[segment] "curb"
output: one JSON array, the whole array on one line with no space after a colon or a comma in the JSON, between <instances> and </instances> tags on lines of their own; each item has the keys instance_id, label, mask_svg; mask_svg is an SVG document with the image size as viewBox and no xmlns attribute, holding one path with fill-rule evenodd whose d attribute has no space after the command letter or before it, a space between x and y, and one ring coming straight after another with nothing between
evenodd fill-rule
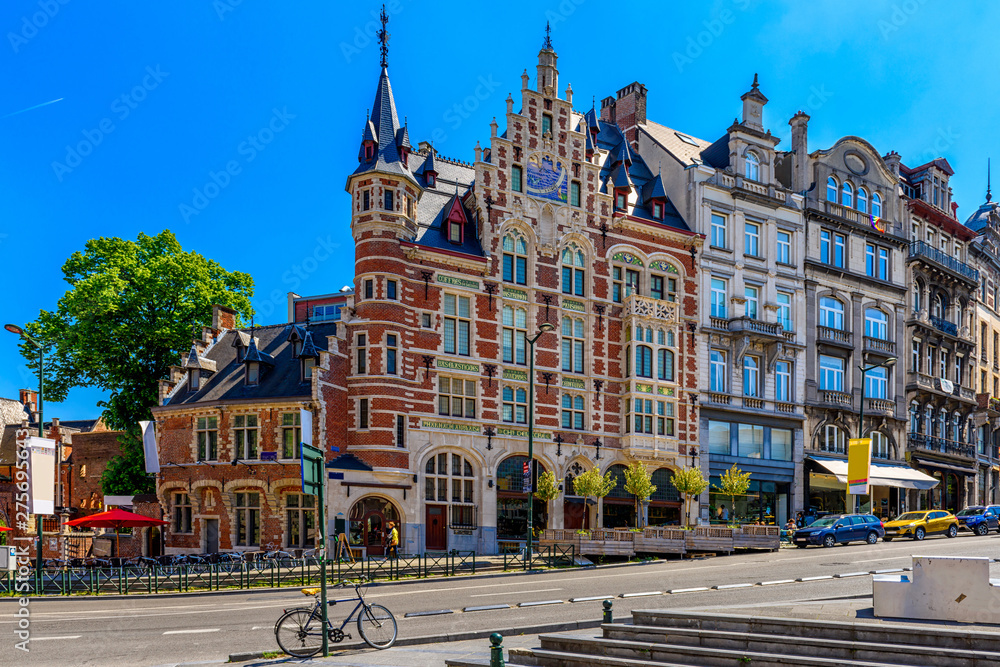
<instances>
[{"instance_id":1,"label":"curb","mask_svg":"<svg viewBox=\"0 0 1000 667\"><path fill-rule=\"evenodd\" d=\"M505 637L529 634L535 634L596 628L602 626L603 620L581 621L547 624L483 631L469 631L451 634L429 635L399 639L395 642L394 647L460 641L489 638L494 632L498 632ZM228 662L241 662L262 658L265 652L230 653ZM370 648L365 642L340 645L335 643L336 651L340 651Z\"/></svg>"}]
</instances>

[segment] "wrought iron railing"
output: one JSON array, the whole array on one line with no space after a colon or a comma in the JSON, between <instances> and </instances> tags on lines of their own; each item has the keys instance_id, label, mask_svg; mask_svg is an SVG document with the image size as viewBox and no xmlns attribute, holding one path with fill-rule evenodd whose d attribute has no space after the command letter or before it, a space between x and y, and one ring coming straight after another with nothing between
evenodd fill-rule
<instances>
[{"instance_id":1,"label":"wrought iron railing","mask_svg":"<svg viewBox=\"0 0 1000 667\"><path fill-rule=\"evenodd\" d=\"M967 458L975 458L975 446L955 441L949 439L918 433L909 433L909 443L913 448Z\"/></svg>"},{"instance_id":2,"label":"wrought iron railing","mask_svg":"<svg viewBox=\"0 0 1000 667\"><path fill-rule=\"evenodd\" d=\"M958 336L958 327L957 325L942 318L934 316L930 316L929 319L933 326L940 331L953 336Z\"/></svg>"},{"instance_id":3,"label":"wrought iron railing","mask_svg":"<svg viewBox=\"0 0 1000 667\"><path fill-rule=\"evenodd\" d=\"M912 259L917 257L928 259L951 271L969 279L974 282L978 282L979 276L978 270L952 257L923 241L915 241L910 243L909 255Z\"/></svg>"}]
</instances>

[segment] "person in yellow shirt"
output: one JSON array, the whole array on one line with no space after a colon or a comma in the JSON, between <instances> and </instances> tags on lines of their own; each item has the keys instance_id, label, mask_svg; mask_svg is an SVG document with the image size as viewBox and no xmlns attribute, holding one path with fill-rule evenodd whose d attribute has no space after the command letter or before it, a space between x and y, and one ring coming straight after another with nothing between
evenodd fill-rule
<instances>
[{"instance_id":1,"label":"person in yellow shirt","mask_svg":"<svg viewBox=\"0 0 1000 667\"><path fill-rule=\"evenodd\" d=\"M386 525L389 530L387 538L387 557L391 559L398 558L398 554L399 534L394 522L390 522Z\"/></svg>"}]
</instances>

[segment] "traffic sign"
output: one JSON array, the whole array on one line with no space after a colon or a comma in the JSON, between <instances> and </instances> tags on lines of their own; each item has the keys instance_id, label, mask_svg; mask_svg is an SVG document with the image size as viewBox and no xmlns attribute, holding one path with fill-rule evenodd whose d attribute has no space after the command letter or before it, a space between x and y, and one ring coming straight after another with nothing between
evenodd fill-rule
<instances>
[{"instance_id":1,"label":"traffic sign","mask_svg":"<svg viewBox=\"0 0 1000 667\"><path fill-rule=\"evenodd\" d=\"M301 443L301 473L303 493L311 495L321 495L323 487L324 457L322 450L311 445Z\"/></svg>"}]
</instances>

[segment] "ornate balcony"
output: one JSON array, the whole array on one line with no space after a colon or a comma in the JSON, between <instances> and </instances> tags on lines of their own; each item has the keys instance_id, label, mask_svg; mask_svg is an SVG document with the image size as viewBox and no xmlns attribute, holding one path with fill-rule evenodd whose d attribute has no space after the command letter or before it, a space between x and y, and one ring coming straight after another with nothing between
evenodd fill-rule
<instances>
[{"instance_id":1,"label":"ornate balcony","mask_svg":"<svg viewBox=\"0 0 1000 667\"><path fill-rule=\"evenodd\" d=\"M931 316L929 318L932 325L937 329L942 332L952 336L958 337L959 333L958 326L942 318Z\"/></svg>"},{"instance_id":2,"label":"ornate balcony","mask_svg":"<svg viewBox=\"0 0 1000 667\"><path fill-rule=\"evenodd\" d=\"M822 326L817 326L817 337L818 341L848 347L852 347L852 333L849 331Z\"/></svg>"},{"instance_id":3,"label":"ornate balcony","mask_svg":"<svg viewBox=\"0 0 1000 667\"><path fill-rule=\"evenodd\" d=\"M833 405L842 406L848 409L853 409L853 402L851 394L843 391L825 390L820 390L819 394L819 398L821 402Z\"/></svg>"},{"instance_id":4,"label":"ornate balcony","mask_svg":"<svg viewBox=\"0 0 1000 667\"><path fill-rule=\"evenodd\" d=\"M669 324L677 322L678 318L678 303L632 294L625 299L624 304L623 318L633 316L650 320L654 320Z\"/></svg>"},{"instance_id":5,"label":"ornate balcony","mask_svg":"<svg viewBox=\"0 0 1000 667\"><path fill-rule=\"evenodd\" d=\"M781 324L776 322L772 323L746 317L732 318L727 319L711 316L709 325L714 329L777 341L794 341L794 332L786 332Z\"/></svg>"},{"instance_id":6,"label":"ornate balcony","mask_svg":"<svg viewBox=\"0 0 1000 667\"><path fill-rule=\"evenodd\" d=\"M743 406L746 408L760 410L764 409L764 400L759 398L744 396L743 399Z\"/></svg>"},{"instance_id":7,"label":"ornate balcony","mask_svg":"<svg viewBox=\"0 0 1000 667\"><path fill-rule=\"evenodd\" d=\"M978 270L952 257L923 241L916 241L910 243L909 254L909 259L917 258L934 264L952 274L968 281L975 285L978 284L979 278Z\"/></svg>"},{"instance_id":8,"label":"ornate balcony","mask_svg":"<svg viewBox=\"0 0 1000 667\"><path fill-rule=\"evenodd\" d=\"M879 355L890 356L895 356L896 352L896 342L865 336L863 340L865 352Z\"/></svg>"},{"instance_id":9,"label":"ornate balcony","mask_svg":"<svg viewBox=\"0 0 1000 667\"><path fill-rule=\"evenodd\" d=\"M876 414L880 414L888 416L893 416L895 412L895 401L891 400L875 398L868 398L866 409L869 413Z\"/></svg>"},{"instance_id":10,"label":"ornate balcony","mask_svg":"<svg viewBox=\"0 0 1000 667\"><path fill-rule=\"evenodd\" d=\"M958 442L944 438L918 433L910 433L908 437L910 448L920 450L944 454L957 457L971 459L975 458L975 449L973 445Z\"/></svg>"}]
</instances>

